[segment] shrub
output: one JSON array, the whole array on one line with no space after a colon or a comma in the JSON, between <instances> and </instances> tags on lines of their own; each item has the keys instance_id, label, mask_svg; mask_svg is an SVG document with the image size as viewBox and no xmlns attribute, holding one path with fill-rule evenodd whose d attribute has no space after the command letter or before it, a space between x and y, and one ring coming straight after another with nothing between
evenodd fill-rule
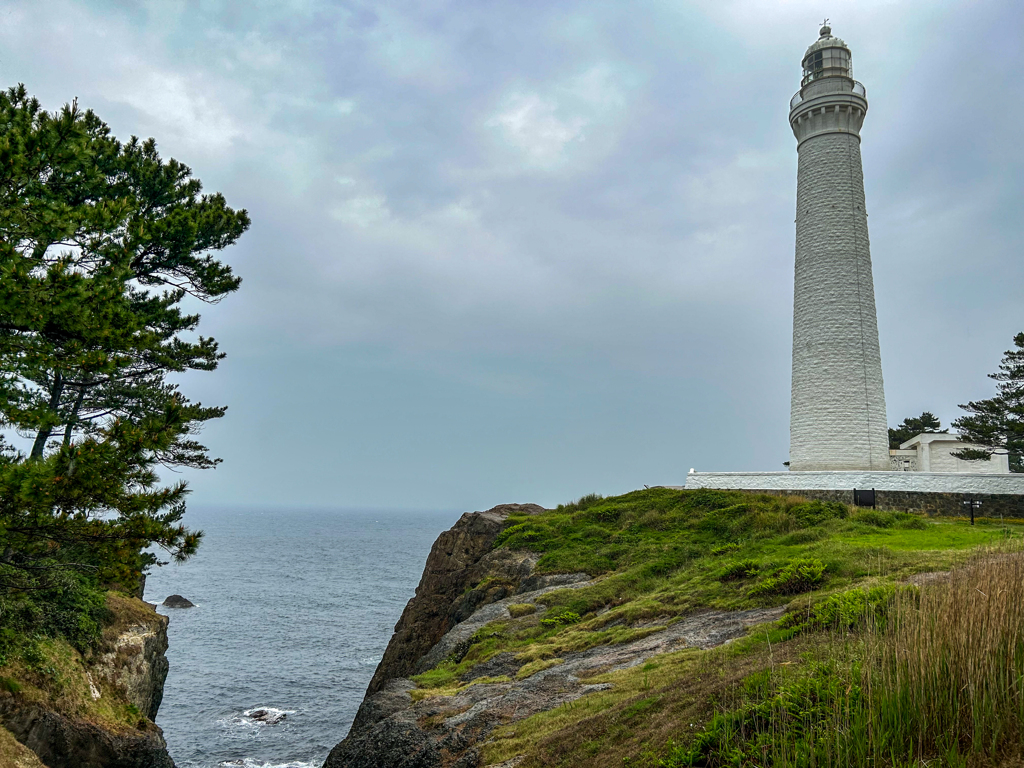
<instances>
[{"instance_id":1,"label":"shrub","mask_svg":"<svg viewBox=\"0 0 1024 768\"><path fill-rule=\"evenodd\" d=\"M822 584L825 580L827 566L818 559L802 558L793 561L776 570L748 591L748 597L760 597L778 595L792 595L808 591Z\"/></svg>"},{"instance_id":2,"label":"shrub","mask_svg":"<svg viewBox=\"0 0 1024 768\"><path fill-rule=\"evenodd\" d=\"M528 549L531 544L537 544L543 541L544 533L540 528L529 522L510 526L498 534L494 544L495 548L505 546L511 549Z\"/></svg>"},{"instance_id":3,"label":"shrub","mask_svg":"<svg viewBox=\"0 0 1024 768\"><path fill-rule=\"evenodd\" d=\"M896 593L896 588L892 585L884 585L866 589L855 589L833 594L814 604L807 613L790 613L781 621L782 627L806 630L820 629L848 631L861 628L866 624L869 617L873 617L876 627L883 625Z\"/></svg>"},{"instance_id":4,"label":"shrub","mask_svg":"<svg viewBox=\"0 0 1024 768\"><path fill-rule=\"evenodd\" d=\"M91 583L91 579L84 575L70 572L58 572L50 577L52 584L49 588L0 598L0 659L17 654L23 639L31 637L64 638L83 654L98 641L103 623L109 619L105 593Z\"/></svg>"},{"instance_id":5,"label":"shrub","mask_svg":"<svg viewBox=\"0 0 1024 768\"><path fill-rule=\"evenodd\" d=\"M752 507L746 503L740 503L712 510L703 516L699 524L700 529L717 537L727 539L735 536L734 529L739 522L742 528L747 529L746 522Z\"/></svg>"},{"instance_id":6,"label":"shrub","mask_svg":"<svg viewBox=\"0 0 1024 768\"><path fill-rule=\"evenodd\" d=\"M736 708L716 714L688 745L672 746L666 758L658 763L661 768L682 768L686 766L709 766L716 768L739 766L822 766L849 765L845 755L831 747L837 732L850 725L846 714L861 701L861 688L847 671L828 664L815 663L805 672L794 673L763 670L745 678Z\"/></svg>"},{"instance_id":7,"label":"shrub","mask_svg":"<svg viewBox=\"0 0 1024 768\"><path fill-rule=\"evenodd\" d=\"M848 511L846 505L838 502L826 502L818 500L814 500L794 505L788 511L801 527L810 527L831 519L842 519L847 517Z\"/></svg>"},{"instance_id":8,"label":"shrub","mask_svg":"<svg viewBox=\"0 0 1024 768\"><path fill-rule=\"evenodd\" d=\"M686 547L679 547L664 553L655 559L643 564L638 570L638 575L645 578L655 578L667 575L683 567L697 557L700 553L699 549Z\"/></svg>"},{"instance_id":9,"label":"shrub","mask_svg":"<svg viewBox=\"0 0 1024 768\"><path fill-rule=\"evenodd\" d=\"M896 522L896 517L891 513L874 510L866 509L855 512L850 518L851 520L869 526L881 528L891 528Z\"/></svg>"},{"instance_id":10,"label":"shrub","mask_svg":"<svg viewBox=\"0 0 1024 768\"><path fill-rule=\"evenodd\" d=\"M581 616L577 613L572 611L564 610L558 614L541 619L540 624L545 627L550 628L563 626L577 623L581 621Z\"/></svg>"},{"instance_id":11,"label":"shrub","mask_svg":"<svg viewBox=\"0 0 1024 768\"><path fill-rule=\"evenodd\" d=\"M726 566L720 574L718 579L723 582L739 580L754 577L760 572L760 564L753 560L748 559L743 561L734 562Z\"/></svg>"},{"instance_id":12,"label":"shrub","mask_svg":"<svg viewBox=\"0 0 1024 768\"><path fill-rule=\"evenodd\" d=\"M709 555L716 556L738 549L740 545L736 543L728 543L720 545L711 548Z\"/></svg>"},{"instance_id":13,"label":"shrub","mask_svg":"<svg viewBox=\"0 0 1024 768\"><path fill-rule=\"evenodd\" d=\"M759 510L750 514L744 522L744 526L748 531L773 534L786 533L794 529L799 524L789 513L778 511L765 511Z\"/></svg>"},{"instance_id":14,"label":"shrub","mask_svg":"<svg viewBox=\"0 0 1024 768\"><path fill-rule=\"evenodd\" d=\"M929 524L920 516L904 512L899 512L895 514L895 527L901 529L923 530L928 528Z\"/></svg>"},{"instance_id":15,"label":"shrub","mask_svg":"<svg viewBox=\"0 0 1024 768\"><path fill-rule=\"evenodd\" d=\"M814 527L794 531L779 540L782 545L802 545L825 539L828 535L826 531L820 528Z\"/></svg>"},{"instance_id":16,"label":"shrub","mask_svg":"<svg viewBox=\"0 0 1024 768\"><path fill-rule=\"evenodd\" d=\"M595 493L591 493L583 496L578 499L567 504L561 504L557 506L556 511L561 512L573 512L582 511L594 506L605 499L602 495Z\"/></svg>"}]
</instances>

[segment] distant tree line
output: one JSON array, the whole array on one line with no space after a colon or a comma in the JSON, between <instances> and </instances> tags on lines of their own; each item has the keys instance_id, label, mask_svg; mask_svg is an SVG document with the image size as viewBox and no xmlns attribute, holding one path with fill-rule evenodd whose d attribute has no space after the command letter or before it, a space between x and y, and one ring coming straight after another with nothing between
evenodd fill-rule
<instances>
[{"instance_id":1,"label":"distant tree line","mask_svg":"<svg viewBox=\"0 0 1024 768\"><path fill-rule=\"evenodd\" d=\"M898 449L902 443L921 433L933 433L948 432L948 429L941 429L941 424L939 419L929 411L925 411L918 417L908 417L897 427L888 429L890 449Z\"/></svg>"},{"instance_id":2,"label":"distant tree line","mask_svg":"<svg viewBox=\"0 0 1024 768\"><path fill-rule=\"evenodd\" d=\"M154 551L179 562L194 554L202 534L184 526L186 483L160 484L160 467L212 468L218 462L195 437L204 422L223 416L225 408L190 401L168 377L190 371L215 369L223 355L214 339L195 334L201 316L185 309L185 301L214 303L238 289L241 280L215 254L234 243L250 225L246 211L230 209L221 194L207 194L186 165L159 157L154 140L119 142L97 115L72 103L51 115L20 86L0 94L0 661L15 634L33 631L64 635L80 643L93 634L104 588L135 590L144 569L159 561Z\"/></svg>"},{"instance_id":3,"label":"distant tree line","mask_svg":"<svg viewBox=\"0 0 1024 768\"><path fill-rule=\"evenodd\" d=\"M1024 331L1013 337L1014 349L1006 351L997 371L988 376L997 382L995 397L959 405L968 414L953 421L951 425L958 433L963 441L980 447L961 450L953 455L966 460L988 460L994 455L1007 455L1011 472L1024 472ZM890 448L898 449L901 444L918 434L944 432L939 421L932 413L925 411L918 417L907 418L897 427L889 429Z\"/></svg>"}]
</instances>

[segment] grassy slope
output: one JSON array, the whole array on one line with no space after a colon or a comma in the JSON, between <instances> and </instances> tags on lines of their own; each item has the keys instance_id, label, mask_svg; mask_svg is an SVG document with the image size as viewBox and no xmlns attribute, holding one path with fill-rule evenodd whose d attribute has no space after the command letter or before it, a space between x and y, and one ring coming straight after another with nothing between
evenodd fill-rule
<instances>
[{"instance_id":1,"label":"grassy slope","mask_svg":"<svg viewBox=\"0 0 1024 768\"><path fill-rule=\"evenodd\" d=\"M777 626L763 627L736 643L708 652L690 650L658 657L642 667L597 676L588 682L611 682L614 687L499 730L484 754L488 765L525 753L523 765L653 766L751 764L740 752L720 760L721 722L711 726L715 714L746 711L759 702L779 697L779 680L794 678L782 694L802 697L806 679L847 680L850 690L861 690L852 681L863 656L863 639L856 633L822 633L804 625L814 606L833 594L902 581L915 573L948 569L964 561L974 549L1022 536L1014 527L983 520L971 528L966 522L853 510L841 505L732 492L653 489L610 499L588 497L540 515L512 520L496 545L540 552L539 572L587 572L599 578L592 587L546 594L547 612L495 623L482 630L462 661L452 660L417 678L421 695L446 695L461 686L460 678L474 665L506 650L532 664L519 677L574 650L635 639L694 611L790 604L794 612ZM695 760L686 747L701 740L712 744ZM825 700L831 693L806 693L808 700ZM877 590L884 601L891 591Z\"/></svg>"},{"instance_id":2,"label":"grassy slope","mask_svg":"<svg viewBox=\"0 0 1024 768\"><path fill-rule=\"evenodd\" d=\"M94 684L102 686L102 696L94 700L90 690L87 659L64 639L40 637L28 638L21 644L18 652L10 656L0 668L0 688L28 701L41 704L59 713L87 721L116 733L135 729L146 730L154 726L125 700L121 692L94 680ZM109 591L106 602L109 611L99 648L99 652L130 625L152 623L154 611L139 600Z\"/></svg>"},{"instance_id":3,"label":"grassy slope","mask_svg":"<svg viewBox=\"0 0 1024 768\"><path fill-rule=\"evenodd\" d=\"M7 768L46 768L33 752L18 742L10 732L0 726L0 766Z\"/></svg>"}]
</instances>

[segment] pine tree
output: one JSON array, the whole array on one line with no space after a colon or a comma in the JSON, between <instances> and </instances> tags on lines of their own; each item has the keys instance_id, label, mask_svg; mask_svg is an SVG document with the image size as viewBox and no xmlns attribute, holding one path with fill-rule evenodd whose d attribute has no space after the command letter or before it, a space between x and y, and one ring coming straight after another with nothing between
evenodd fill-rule
<instances>
[{"instance_id":1,"label":"pine tree","mask_svg":"<svg viewBox=\"0 0 1024 768\"><path fill-rule=\"evenodd\" d=\"M220 194L205 194L187 166L159 157L154 140L118 142L97 115L72 104L50 115L20 86L0 94L0 429L27 439L25 451L0 438L0 598L13 616L8 601L72 584L118 584L130 590L144 567L156 559L143 551L154 544L179 561L194 553L202 535L182 525L187 489L184 482L161 488L157 472L161 466L211 467L218 463L194 437L205 421L222 416L225 409L191 402L166 377L191 370L214 370L222 356L214 339L189 337L201 318L181 308L186 296L213 304L239 287L240 279L212 254L234 243L250 224L246 212L231 210Z\"/></svg>"},{"instance_id":2,"label":"pine tree","mask_svg":"<svg viewBox=\"0 0 1024 768\"><path fill-rule=\"evenodd\" d=\"M971 460L989 459L994 454L1004 454L1009 456L1011 472L1024 472L1024 376L1024 332L1017 334L1013 340L1015 347L1005 353L997 372L988 376L998 382L995 397L958 406L970 414L953 421L953 427L958 430L963 440L984 447L979 449L965 449L955 454L959 458Z\"/></svg>"},{"instance_id":3,"label":"pine tree","mask_svg":"<svg viewBox=\"0 0 1024 768\"><path fill-rule=\"evenodd\" d=\"M896 428L891 427L888 429L890 449L898 449L901 444L921 433L935 433L949 431L941 429L941 422L932 412L924 411L920 417L908 417Z\"/></svg>"}]
</instances>

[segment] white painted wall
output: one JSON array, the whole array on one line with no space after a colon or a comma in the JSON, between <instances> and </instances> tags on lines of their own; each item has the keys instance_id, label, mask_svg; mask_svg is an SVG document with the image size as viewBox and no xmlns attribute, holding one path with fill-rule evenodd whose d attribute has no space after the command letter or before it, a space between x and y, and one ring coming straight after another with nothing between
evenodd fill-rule
<instances>
[{"instance_id":1,"label":"white painted wall","mask_svg":"<svg viewBox=\"0 0 1024 768\"><path fill-rule=\"evenodd\" d=\"M735 472L713 473L694 472L687 475L685 486L679 486L688 490L700 488L747 490L839 490L866 489L944 493L1024 494L1024 474L964 474L925 472L829 471L809 471L805 472Z\"/></svg>"},{"instance_id":2,"label":"white painted wall","mask_svg":"<svg viewBox=\"0 0 1024 768\"><path fill-rule=\"evenodd\" d=\"M865 202L859 132L868 105L865 97L853 91L853 82L844 77L826 77L804 86L801 101L791 108L790 122L798 142L799 157L796 222L790 468L794 472L822 470L890 470L887 426Z\"/></svg>"},{"instance_id":3,"label":"white painted wall","mask_svg":"<svg viewBox=\"0 0 1024 768\"><path fill-rule=\"evenodd\" d=\"M966 448L982 448L982 446L961 442L957 435L942 433L922 433L901 444L899 452L889 452L902 454L914 450L918 456L918 469L927 472L949 472L975 474L1002 474L1009 473L1009 465L1008 456L997 454L992 456L986 461L966 461L951 455Z\"/></svg>"}]
</instances>

